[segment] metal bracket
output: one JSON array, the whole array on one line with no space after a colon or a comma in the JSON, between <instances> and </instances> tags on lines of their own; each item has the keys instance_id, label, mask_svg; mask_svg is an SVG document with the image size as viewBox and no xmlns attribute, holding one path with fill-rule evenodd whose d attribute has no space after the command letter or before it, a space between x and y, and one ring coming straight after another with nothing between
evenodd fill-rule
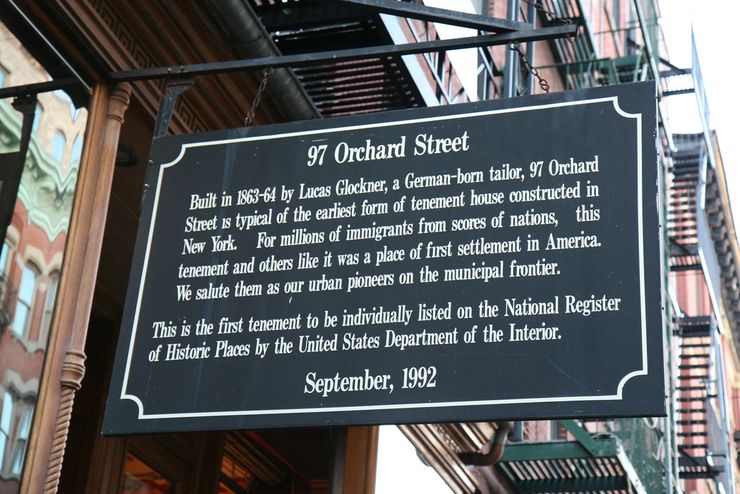
<instances>
[{"instance_id":1,"label":"metal bracket","mask_svg":"<svg viewBox=\"0 0 740 494\"><path fill-rule=\"evenodd\" d=\"M601 444L597 441L585 430L573 420L559 420L559 423L565 427L575 438L579 444L595 457L603 456L603 444Z\"/></svg>"},{"instance_id":2,"label":"metal bracket","mask_svg":"<svg viewBox=\"0 0 740 494\"><path fill-rule=\"evenodd\" d=\"M193 79L177 79L167 82L160 98L160 103L155 123L153 137L154 139L165 136L167 133L176 104L179 96L192 87L193 83Z\"/></svg>"},{"instance_id":3,"label":"metal bracket","mask_svg":"<svg viewBox=\"0 0 740 494\"><path fill-rule=\"evenodd\" d=\"M508 445L500 461L504 463L522 461L569 459L599 457L609 457L616 456L618 451L615 440L601 440L601 442L598 455L594 455L584 447L581 443L572 441L561 441L539 442L535 443L525 442Z\"/></svg>"},{"instance_id":4,"label":"metal bracket","mask_svg":"<svg viewBox=\"0 0 740 494\"><path fill-rule=\"evenodd\" d=\"M220 62L215 62L114 72L110 74L113 83L160 79L181 79L185 77L243 71L271 67L276 68L318 65L340 61L364 59L376 57L398 56L477 47L503 45L510 43L536 41L562 37L571 37L576 35L578 27L572 23L566 25L535 29L526 29L499 34L412 43L401 45L384 45L359 48L257 58Z\"/></svg>"},{"instance_id":5,"label":"metal bracket","mask_svg":"<svg viewBox=\"0 0 740 494\"><path fill-rule=\"evenodd\" d=\"M17 98L32 95L34 96L40 93L53 91L67 88L78 85L80 84L78 80L69 78L59 79L39 83L35 83L4 88L0 88L0 99L11 98Z\"/></svg>"},{"instance_id":6,"label":"metal bracket","mask_svg":"<svg viewBox=\"0 0 740 494\"><path fill-rule=\"evenodd\" d=\"M529 24L506 19L502 19L450 10L403 2L382 0L332 0L339 2L365 7L369 10L427 21L436 22L487 31L498 32L505 32L516 31L531 28Z\"/></svg>"}]
</instances>

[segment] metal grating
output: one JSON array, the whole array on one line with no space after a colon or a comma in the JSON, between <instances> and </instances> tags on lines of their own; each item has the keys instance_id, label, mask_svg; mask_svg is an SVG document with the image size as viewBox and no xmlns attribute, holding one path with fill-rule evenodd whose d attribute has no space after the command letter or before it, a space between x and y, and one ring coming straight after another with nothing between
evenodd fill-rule
<instances>
[{"instance_id":1,"label":"metal grating","mask_svg":"<svg viewBox=\"0 0 740 494\"><path fill-rule=\"evenodd\" d=\"M376 57L348 62L339 62L293 70L310 97L323 116L329 117L425 106L423 101L401 57ZM252 6L282 54L287 55L339 49L359 48L392 43L379 15L350 5L307 1L250 0Z\"/></svg>"},{"instance_id":2,"label":"metal grating","mask_svg":"<svg viewBox=\"0 0 740 494\"><path fill-rule=\"evenodd\" d=\"M571 492L618 493L630 494L629 483L620 462L616 457L611 458L547 459L504 463L500 467L516 486L518 492L526 493Z\"/></svg>"},{"instance_id":3,"label":"metal grating","mask_svg":"<svg viewBox=\"0 0 740 494\"><path fill-rule=\"evenodd\" d=\"M633 492L627 471L618 453L619 449L614 438L597 439L598 451L589 452L580 442L568 441L553 441L538 443L520 443L507 445L503 459L496 466L518 493L567 493L580 492L626 494Z\"/></svg>"}]
</instances>

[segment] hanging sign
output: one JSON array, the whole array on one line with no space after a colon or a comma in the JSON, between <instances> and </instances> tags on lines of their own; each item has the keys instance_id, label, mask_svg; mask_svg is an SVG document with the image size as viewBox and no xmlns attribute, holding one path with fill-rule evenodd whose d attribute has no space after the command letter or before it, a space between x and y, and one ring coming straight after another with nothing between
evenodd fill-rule
<instances>
[{"instance_id":1,"label":"hanging sign","mask_svg":"<svg viewBox=\"0 0 740 494\"><path fill-rule=\"evenodd\" d=\"M660 231L657 200L656 100L653 82L532 97L159 138L153 145L131 278L104 425L108 434L317 425L463 421L521 418L659 415L664 413Z\"/></svg>"}]
</instances>

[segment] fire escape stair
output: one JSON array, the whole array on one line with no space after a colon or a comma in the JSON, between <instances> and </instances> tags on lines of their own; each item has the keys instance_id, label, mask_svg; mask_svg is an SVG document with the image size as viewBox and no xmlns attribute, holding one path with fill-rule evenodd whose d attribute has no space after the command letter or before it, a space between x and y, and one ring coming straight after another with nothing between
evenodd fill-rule
<instances>
[{"instance_id":1,"label":"fire escape stair","mask_svg":"<svg viewBox=\"0 0 740 494\"><path fill-rule=\"evenodd\" d=\"M710 317L684 317L679 319L676 335L680 340L679 346L680 350L676 391L678 395L677 439L680 456L679 461L679 473L681 478L690 479L711 478L718 474L718 470L711 460L709 429L711 425L708 414L712 413L709 400L715 396L711 391L712 375L712 337L713 325Z\"/></svg>"},{"instance_id":2,"label":"fire escape stair","mask_svg":"<svg viewBox=\"0 0 740 494\"><path fill-rule=\"evenodd\" d=\"M700 152L695 146L690 145L672 154L671 180L669 186L668 209L668 226L670 242L670 270L675 271L685 271L701 269L701 262L698 251L697 223L696 212L696 193L699 182L699 168Z\"/></svg>"}]
</instances>

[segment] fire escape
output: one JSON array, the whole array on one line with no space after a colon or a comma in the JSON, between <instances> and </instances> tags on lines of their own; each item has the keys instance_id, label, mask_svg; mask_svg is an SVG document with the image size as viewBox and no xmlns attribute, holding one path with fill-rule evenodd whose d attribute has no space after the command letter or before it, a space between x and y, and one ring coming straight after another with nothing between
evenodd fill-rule
<instances>
[{"instance_id":1,"label":"fire escape","mask_svg":"<svg viewBox=\"0 0 740 494\"><path fill-rule=\"evenodd\" d=\"M542 16L543 26L554 25L560 22L570 22L579 25L582 34L571 40L550 40L551 50L555 56L555 64L537 67L546 73L556 71L562 79L566 90L644 81L655 78L656 67L651 71L651 64L657 55L650 50L656 50L657 42L653 34L657 25L657 13L651 8L651 2L641 2L645 10L626 22L626 27L614 26L614 30L593 32L584 14L583 4L582 0L542 0L543 10L552 14Z\"/></svg>"},{"instance_id":2,"label":"fire escape","mask_svg":"<svg viewBox=\"0 0 740 494\"><path fill-rule=\"evenodd\" d=\"M718 326L712 314L702 314L691 316L679 312L674 318L673 331L678 347L678 372L676 376L677 409L677 447L679 455L679 475L685 479L714 479L724 472L727 458L726 433L722 418L723 414L722 355L718 341ZM676 150L672 154L672 163L668 199L668 230L670 246L670 258L669 263L673 276L695 276L703 279L703 266L700 254L700 214L698 197L702 192L703 173L707 165L707 154L703 134L674 136ZM710 243L709 248L713 250L715 246Z\"/></svg>"},{"instance_id":3,"label":"fire escape","mask_svg":"<svg viewBox=\"0 0 740 494\"><path fill-rule=\"evenodd\" d=\"M402 58L397 56L384 56L294 69L295 74L323 117L329 117L425 106L420 94ZM335 2L326 2L266 0L250 0L250 4L282 54L289 55L340 49L368 47L393 43L378 13Z\"/></svg>"}]
</instances>

